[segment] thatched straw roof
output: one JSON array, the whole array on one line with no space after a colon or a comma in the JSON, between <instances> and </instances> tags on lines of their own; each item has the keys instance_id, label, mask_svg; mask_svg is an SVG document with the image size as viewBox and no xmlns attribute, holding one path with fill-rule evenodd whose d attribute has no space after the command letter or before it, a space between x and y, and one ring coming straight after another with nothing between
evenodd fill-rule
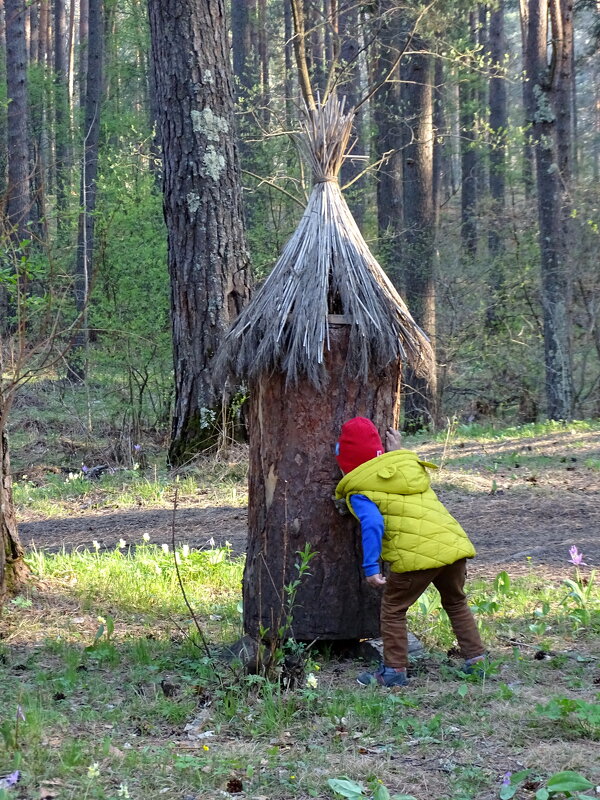
<instances>
[{"instance_id":1,"label":"thatched straw roof","mask_svg":"<svg viewBox=\"0 0 600 800\"><path fill-rule=\"evenodd\" d=\"M329 346L328 319L329 314L343 315L351 321L348 367L351 376L366 379L370 370L377 370L400 358L421 374L427 374L432 366L432 352L427 338L415 322L403 301L369 250L342 195L337 179L351 134L354 111L344 112L344 102L331 95L327 102L307 111L299 142L313 172L314 186L301 220L268 278L234 323L226 337L219 358L221 368L240 379L280 370L291 383L303 375L320 387L326 380L323 355Z\"/></svg>"}]
</instances>

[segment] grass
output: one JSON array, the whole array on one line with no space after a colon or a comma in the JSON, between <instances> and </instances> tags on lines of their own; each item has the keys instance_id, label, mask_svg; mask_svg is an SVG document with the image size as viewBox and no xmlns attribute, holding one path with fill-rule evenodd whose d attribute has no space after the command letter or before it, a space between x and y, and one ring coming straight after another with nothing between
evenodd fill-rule
<instances>
[{"instance_id":1,"label":"grass","mask_svg":"<svg viewBox=\"0 0 600 800\"><path fill-rule=\"evenodd\" d=\"M310 680L288 691L258 675L245 676L218 658L222 646L240 636L240 586L244 561L225 548L194 549L153 546L141 537L118 546L54 553L31 551L28 561L36 578L29 592L9 602L0 621L0 776L19 770L22 778L15 789L0 790L0 800L154 798L206 800L229 796L241 785L244 797L277 800L334 799L329 780L346 777L362 785L364 797L386 800L381 787L422 800L490 800L498 796L504 774L532 770L514 797L527 800L559 769L575 770L600 785L597 754L600 737L600 591L589 570L548 579L531 568L525 576L471 582L470 599L492 658L484 680L465 676L453 651L453 636L435 591L428 592L410 612L410 627L427 647L425 656L414 662L409 690L359 689L354 677L366 664L336 657L334 650L311 651ZM52 392L34 422L26 406L15 409L12 439L16 497L20 519L66 517L117 508L170 507L176 488L182 505L245 506L247 460L243 447L222 458L203 458L176 474L165 469L164 443L151 432L142 437L142 457L130 440L120 450L114 443L116 427L108 418L111 407L95 406L90 432L85 408L68 398L59 404ZM404 443L445 467L434 481L463 495L494 493L494 487L530 493L551 492L573 466L582 478L598 476L600 420L507 427L452 422L440 434L408 437ZM216 657L208 660L182 597L174 568L175 554L191 601ZM84 477L79 468L107 463L115 468L94 482ZM74 422L68 430L67 404Z\"/></svg>"},{"instance_id":2,"label":"grass","mask_svg":"<svg viewBox=\"0 0 600 800\"><path fill-rule=\"evenodd\" d=\"M14 501L20 516L51 518L70 516L75 504L92 511L107 508L129 508L152 507L163 508L172 504L176 489L181 502L203 505L226 505L244 507L247 503L247 490L245 484L247 466L245 449L240 447L223 462L208 457L201 458L185 471L178 473L170 472L155 465L147 470L114 468L105 472L96 480L87 478L81 471L62 474L49 474L35 480L25 472L13 482Z\"/></svg>"},{"instance_id":3,"label":"grass","mask_svg":"<svg viewBox=\"0 0 600 800\"><path fill-rule=\"evenodd\" d=\"M485 680L463 675L458 658L446 654L454 640L434 590L410 611L410 627L426 644L426 655L413 664L413 686L407 690L360 689L353 679L361 664L313 651L310 681L290 690L205 657L179 589L171 550L142 541L108 551L87 550L49 555L34 551L28 558L36 579L29 593L8 603L1 625L0 659L0 775L21 770L19 788L4 791L6 798L52 797L62 800L160 797L203 800L223 796L241 785L245 797L277 799L334 798L328 780L346 776L363 784L365 797L375 796L381 781L392 792L410 794L420 800L474 800L497 797L504 773L528 767L540 785L559 769L577 770L599 784L600 766L594 758L600 738L599 672L600 592L590 572L571 574L573 585L541 579L534 573L512 580L505 574L470 584L470 598L493 656ZM243 562L222 548L199 551L180 548L175 552L186 589L215 652L239 634L240 581Z\"/></svg>"}]
</instances>

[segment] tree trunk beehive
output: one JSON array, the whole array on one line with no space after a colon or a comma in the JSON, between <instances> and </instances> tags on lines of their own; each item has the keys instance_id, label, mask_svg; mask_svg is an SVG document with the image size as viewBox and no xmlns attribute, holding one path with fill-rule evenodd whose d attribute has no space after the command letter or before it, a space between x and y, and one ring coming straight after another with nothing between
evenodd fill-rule
<instances>
[{"instance_id":1,"label":"tree trunk beehive","mask_svg":"<svg viewBox=\"0 0 600 800\"><path fill-rule=\"evenodd\" d=\"M343 423L356 415L371 418L382 433L389 426L396 426L399 408L401 364L390 364L385 371L371 375L368 381L352 379L346 369L350 324L335 317L329 317L329 349L324 357L329 380L323 391L319 391L307 380L300 379L296 386L286 386L286 376L278 372L263 375L251 385L250 402L249 534L244 582L244 624L247 633L257 637L261 628L274 633L284 621L285 587L297 577L298 552L308 544L316 553L298 591L293 613L292 635L298 640L339 640L375 637L379 632L380 593L368 586L362 575L362 550L358 525L351 515L342 516L335 507L332 498L341 474L335 459L335 445Z\"/></svg>"}]
</instances>

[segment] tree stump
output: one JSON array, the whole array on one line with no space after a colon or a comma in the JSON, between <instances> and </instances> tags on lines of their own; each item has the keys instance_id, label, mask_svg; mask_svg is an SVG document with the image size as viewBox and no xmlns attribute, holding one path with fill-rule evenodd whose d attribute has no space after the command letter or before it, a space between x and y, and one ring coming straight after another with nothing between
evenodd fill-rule
<instances>
[{"instance_id":1,"label":"tree stump","mask_svg":"<svg viewBox=\"0 0 600 800\"><path fill-rule=\"evenodd\" d=\"M342 516L333 504L334 489L342 475L335 459L335 445L343 423L356 415L371 418L382 433L389 426L396 427L399 413L401 367L399 361L364 381L351 378L346 370L350 323L330 316L329 330L330 348L324 357L329 380L322 393L307 380L301 379L296 386L286 386L286 376L279 373L264 374L250 386L249 536L243 586L245 631L257 638L261 627L274 634L286 618L281 609L286 600L284 587L297 577L298 552L307 544L317 553L297 592L290 635L299 641L358 639L378 636L381 593L366 584L362 572L362 551L359 527L352 515Z\"/></svg>"}]
</instances>

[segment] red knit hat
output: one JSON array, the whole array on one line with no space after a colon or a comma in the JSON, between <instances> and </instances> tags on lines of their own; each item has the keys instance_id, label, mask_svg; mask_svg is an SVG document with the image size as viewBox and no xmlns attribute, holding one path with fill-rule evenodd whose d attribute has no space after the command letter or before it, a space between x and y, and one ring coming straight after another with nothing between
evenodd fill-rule
<instances>
[{"instance_id":1,"label":"red knit hat","mask_svg":"<svg viewBox=\"0 0 600 800\"><path fill-rule=\"evenodd\" d=\"M350 472L362 464L382 454L384 450L382 442L376 427L369 419L362 417L356 417L343 424L336 449L337 462L340 468L344 473Z\"/></svg>"}]
</instances>

